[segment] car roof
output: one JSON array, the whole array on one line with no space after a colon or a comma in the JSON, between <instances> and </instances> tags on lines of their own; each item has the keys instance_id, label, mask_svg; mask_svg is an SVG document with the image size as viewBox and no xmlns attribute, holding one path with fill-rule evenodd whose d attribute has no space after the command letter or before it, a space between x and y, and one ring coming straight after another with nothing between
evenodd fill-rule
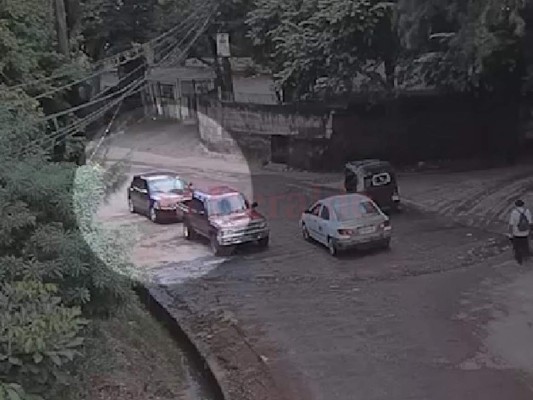
<instances>
[{"instance_id":1,"label":"car roof","mask_svg":"<svg viewBox=\"0 0 533 400\"><path fill-rule=\"evenodd\" d=\"M167 178L180 178L179 174L175 172L171 171L153 171L149 172L135 175L135 177L147 180L153 180Z\"/></svg>"},{"instance_id":2,"label":"car roof","mask_svg":"<svg viewBox=\"0 0 533 400\"><path fill-rule=\"evenodd\" d=\"M344 204L351 202L357 202L357 203L371 200L367 196L356 193L351 194L344 194L331 196L323 199L318 202L328 206L332 206Z\"/></svg>"},{"instance_id":3,"label":"car roof","mask_svg":"<svg viewBox=\"0 0 533 400\"><path fill-rule=\"evenodd\" d=\"M194 190L193 196L199 198L210 198L228 195L235 194L240 194L239 191L228 186L219 185L221 186L211 186L206 188L198 189Z\"/></svg>"}]
</instances>

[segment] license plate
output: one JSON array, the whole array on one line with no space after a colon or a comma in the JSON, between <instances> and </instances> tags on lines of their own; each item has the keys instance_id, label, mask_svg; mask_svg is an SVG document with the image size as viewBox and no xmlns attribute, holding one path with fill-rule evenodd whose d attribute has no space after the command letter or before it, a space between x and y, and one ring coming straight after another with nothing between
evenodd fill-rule
<instances>
[{"instance_id":1,"label":"license plate","mask_svg":"<svg viewBox=\"0 0 533 400\"><path fill-rule=\"evenodd\" d=\"M375 232L376 228L373 226L369 226L371 227L367 227L361 228L359 230L360 234L370 234Z\"/></svg>"}]
</instances>

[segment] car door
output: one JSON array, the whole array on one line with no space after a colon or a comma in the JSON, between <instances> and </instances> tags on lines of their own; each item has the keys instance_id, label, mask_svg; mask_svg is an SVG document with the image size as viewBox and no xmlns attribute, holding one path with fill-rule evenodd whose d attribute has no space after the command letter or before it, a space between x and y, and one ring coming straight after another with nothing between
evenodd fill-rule
<instances>
[{"instance_id":1,"label":"car door","mask_svg":"<svg viewBox=\"0 0 533 400\"><path fill-rule=\"evenodd\" d=\"M307 216L306 220L306 224L309 234L313 239L318 240L319 240L318 233L318 220L320 212L321 207L321 203L316 203L310 210L310 212L305 216Z\"/></svg>"},{"instance_id":2,"label":"car door","mask_svg":"<svg viewBox=\"0 0 533 400\"><path fill-rule=\"evenodd\" d=\"M189 207L190 216L189 220L191 225L195 232L207 237L209 232L209 223L208 218L204 204L202 201L196 198L193 198L190 203L190 209Z\"/></svg>"},{"instance_id":3,"label":"car door","mask_svg":"<svg viewBox=\"0 0 533 400\"><path fill-rule=\"evenodd\" d=\"M135 209L140 211L140 197L141 183L141 179L135 176L129 189L129 196Z\"/></svg>"},{"instance_id":4,"label":"car door","mask_svg":"<svg viewBox=\"0 0 533 400\"><path fill-rule=\"evenodd\" d=\"M140 188L139 193L139 208L144 214L148 215L151 204L147 181L144 179L140 179L140 183L139 184Z\"/></svg>"},{"instance_id":5,"label":"car door","mask_svg":"<svg viewBox=\"0 0 533 400\"><path fill-rule=\"evenodd\" d=\"M317 227L318 241L324 244L327 244L327 240L329 235L329 227L331 215L330 211L327 205L323 205L320 211L320 215L317 219Z\"/></svg>"}]
</instances>

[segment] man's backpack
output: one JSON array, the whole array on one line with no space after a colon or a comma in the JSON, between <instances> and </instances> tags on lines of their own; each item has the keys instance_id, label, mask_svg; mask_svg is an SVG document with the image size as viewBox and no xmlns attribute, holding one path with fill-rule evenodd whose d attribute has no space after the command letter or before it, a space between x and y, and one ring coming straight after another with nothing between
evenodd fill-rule
<instances>
[{"instance_id":1,"label":"man's backpack","mask_svg":"<svg viewBox=\"0 0 533 400\"><path fill-rule=\"evenodd\" d=\"M530 230L530 225L528 219L525 214L524 212L520 212L520 216L519 221L517 225L517 228L519 232L526 232Z\"/></svg>"}]
</instances>

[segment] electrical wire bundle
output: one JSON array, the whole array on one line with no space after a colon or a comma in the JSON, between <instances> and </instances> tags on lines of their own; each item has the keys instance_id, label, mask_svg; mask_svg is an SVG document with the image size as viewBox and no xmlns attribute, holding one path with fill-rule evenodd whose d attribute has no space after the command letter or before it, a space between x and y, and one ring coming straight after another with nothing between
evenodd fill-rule
<instances>
[{"instance_id":1,"label":"electrical wire bundle","mask_svg":"<svg viewBox=\"0 0 533 400\"><path fill-rule=\"evenodd\" d=\"M105 68L74 81L43 93L32 98L38 100L72 87L106 72L105 65L121 65L146 55L147 50L152 52L151 56L159 59L155 66L163 64L171 57L175 55L178 62L187 56L188 51L205 31L212 18L218 9L218 5L214 5L210 0L204 0L201 7L197 6L187 14L186 18L179 24L146 43L95 63L94 67L103 66ZM134 80L115 92L107 94L113 87L106 88L87 102L46 116L38 120L39 125L51 121L57 122L57 118L72 114L77 111L99 104L102 104L98 109L47 136L34 140L18 152L17 156L21 157L29 155L37 146L46 150L53 148L56 142L72 136L103 116L110 110L116 107L113 117L104 132L93 154L94 155L104 138L108 134L123 101L127 98L143 90L146 85L146 75ZM10 87L4 90L20 88L56 79L66 74L62 73ZM146 68L146 62L139 65L118 81L117 86L127 81L133 76ZM138 51L140 47L144 51Z\"/></svg>"}]
</instances>

